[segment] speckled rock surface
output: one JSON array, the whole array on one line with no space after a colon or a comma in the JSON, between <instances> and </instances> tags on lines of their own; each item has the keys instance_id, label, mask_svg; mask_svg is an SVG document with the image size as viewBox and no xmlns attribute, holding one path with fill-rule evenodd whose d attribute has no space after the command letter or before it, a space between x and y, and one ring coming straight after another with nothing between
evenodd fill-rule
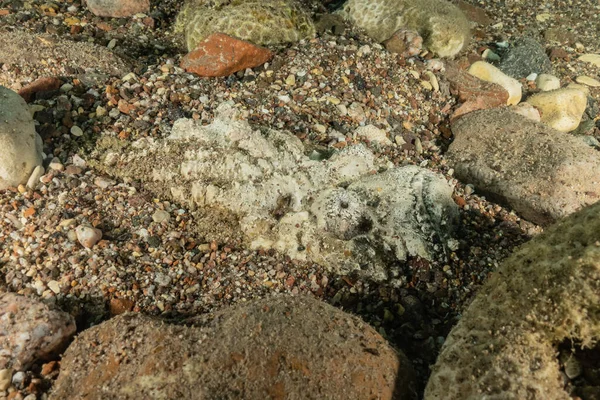
<instances>
[{"instance_id":1,"label":"speckled rock surface","mask_svg":"<svg viewBox=\"0 0 600 400\"><path fill-rule=\"evenodd\" d=\"M532 38L519 38L502 54L502 59L498 64L498 68L511 77L518 79L524 78L533 73L541 74L544 73L552 73L552 64L542 45Z\"/></svg>"},{"instance_id":2,"label":"speckled rock surface","mask_svg":"<svg viewBox=\"0 0 600 400\"><path fill-rule=\"evenodd\" d=\"M376 331L359 319L310 297L276 297L252 302L193 321L195 327L174 326L137 314L124 314L83 332L68 349L62 361L61 371L50 399L82 398L91 399L119 398L124 399L156 398L167 399L368 399L415 399L414 375L410 363L403 354L393 350Z\"/></svg>"},{"instance_id":3,"label":"speckled rock surface","mask_svg":"<svg viewBox=\"0 0 600 400\"><path fill-rule=\"evenodd\" d=\"M111 151L109 142L98 146L99 157L103 162L97 166L121 178L135 177L157 193L188 204L226 210L236 215L247 242L252 248L273 248L299 260L310 260L328 267L339 274L359 273L379 281L394 277L396 271L390 271L386 259L404 261L412 255L431 260L443 258L457 215L457 208L451 196L452 188L443 177L420 167L412 166L392 168L376 174L378 169L387 167L376 162L373 153L363 145L349 146L322 162L309 159L304 153L304 147L296 137L276 130L253 130L247 121L241 120L237 110L224 103L219 109L217 119L207 127L184 118L176 122L168 139L160 142L140 140L127 151Z\"/></svg>"},{"instance_id":4,"label":"speckled rock surface","mask_svg":"<svg viewBox=\"0 0 600 400\"><path fill-rule=\"evenodd\" d=\"M427 386L425 400L442 399L571 399L565 390L555 345L566 340L574 340L589 348L600 339L600 316L596 310L600 301L600 204L596 204L568 217L528 243L506 260L485 284L446 340Z\"/></svg>"},{"instance_id":5,"label":"speckled rock surface","mask_svg":"<svg viewBox=\"0 0 600 400\"><path fill-rule=\"evenodd\" d=\"M382 42L392 37L395 32L402 28L407 28L418 32L423 37L426 48L441 57L451 57L459 53L468 42L470 37L468 20L461 10L453 4L444 0L378 0L374 1L356 0L348 0L338 13L358 27L365 30L369 36L378 42Z\"/></svg>"},{"instance_id":6,"label":"speckled rock surface","mask_svg":"<svg viewBox=\"0 0 600 400\"><path fill-rule=\"evenodd\" d=\"M2 293L0 297L0 369L11 368L15 370L27 369L32 363L56 355L65 348L69 340L75 333L76 329L73 317L65 312L54 310L42 302L12 293Z\"/></svg>"},{"instance_id":7,"label":"speckled rock surface","mask_svg":"<svg viewBox=\"0 0 600 400\"><path fill-rule=\"evenodd\" d=\"M260 45L269 45L294 42L313 37L315 33L315 28L309 10L300 2L296 0L269 0L265 1L247 0L236 1L230 0L207 1L203 0L188 0L178 15L174 31L185 36L185 41L188 51L194 50L198 43L214 33L222 33Z\"/></svg>"},{"instance_id":8,"label":"speckled rock surface","mask_svg":"<svg viewBox=\"0 0 600 400\"><path fill-rule=\"evenodd\" d=\"M0 86L0 190L26 183L34 168L42 163L41 141L35 130L34 122L27 105L23 98L8 88Z\"/></svg>"},{"instance_id":9,"label":"speckled rock surface","mask_svg":"<svg viewBox=\"0 0 600 400\"><path fill-rule=\"evenodd\" d=\"M542 225L546 225L598 200L600 191L600 153L588 146L579 139L557 131L504 108L471 112L455 122L452 127L455 137L447 155L455 167L456 176L464 182L474 184L477 190L498 201L509 205L524 218Z\"/></svg>"}]
</instances>

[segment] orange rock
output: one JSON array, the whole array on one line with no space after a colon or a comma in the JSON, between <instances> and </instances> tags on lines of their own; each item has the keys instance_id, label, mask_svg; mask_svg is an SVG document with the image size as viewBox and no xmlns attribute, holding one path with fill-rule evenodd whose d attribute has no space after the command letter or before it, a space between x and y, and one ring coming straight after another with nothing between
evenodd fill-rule
<instances>
[{"instance_id":1,"label":"orange rock","mask_svg":"<svg viewBox=\"0 0 600 400\"><path fill-rule=\"evenodd\" d=\"M273 57L273 53L269 50L265 48L257 46L249 42L237 39L221 33L216 33L211 35L197 46L196 49L186 55L182 60L181 65L187 72L191 72L201 76L210 77L220 77L230 75L238 71L243 70L261 65L268 61Z\"/></svg>"},{"instance_id":2,"label":"orange rock","mask_svg":"<svg viewBox=\"0 0 600 400\"><path fill-rule=\"evenodd\" d=\"M43 77L37 79L31 83L22 88L18 93L27 103L35 99L35 94L43 92L47 92L59 89L62 84L61 80L55 77Z\"/></svg>"}]
</instances>

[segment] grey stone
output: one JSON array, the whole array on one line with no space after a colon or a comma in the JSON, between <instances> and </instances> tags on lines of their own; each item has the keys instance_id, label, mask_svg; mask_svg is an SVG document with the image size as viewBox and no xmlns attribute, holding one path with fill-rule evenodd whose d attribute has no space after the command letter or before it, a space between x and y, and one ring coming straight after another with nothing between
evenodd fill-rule
<instances>
[{"instance_id":1,"label":"grey stone","mask_svg":"<svg viewBox=\"0 0 600 400\"><path fill-rule=\"evenodd\" d=\"M502 58L497 67L511 77L518 79L524 78L533 73L541 74L544 73L552 74L552 65L550 60L545 51L544 47L535 40L531 38L522 38L517 40L501 54Z\"/></svg>"},{"instance_id":2,"label":"grey stone","mask_svg":"<svg viewBox=\"0 0 600 400\"><path fill-rule=\"evenodd\" d=\"M455 170L455 176L461 181L474 184L477 190L491 199L509 206L526 219L539 224L546 225L570 214L586 205L594 203L600 199L600 153L587 145L580 139L554 130L544 124L533 121L507 109L497 108L472 112L454 122L451 128L456 138L449 148L447 155Z\"/></svg>"}]
</instances>

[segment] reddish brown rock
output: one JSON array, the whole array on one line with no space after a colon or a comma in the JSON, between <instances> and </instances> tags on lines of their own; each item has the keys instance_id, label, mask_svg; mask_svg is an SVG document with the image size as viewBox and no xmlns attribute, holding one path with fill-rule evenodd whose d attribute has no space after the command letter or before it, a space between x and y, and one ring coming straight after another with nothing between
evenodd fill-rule
<instances>
[{"instance_id":1,"label":"reddish brown rock","mask_svg":"<svg viewBox=\"0 0 600 400\"><path fill-rule=\"evenodd\" d=\"M463 115L476 110L486 109L505 106L509 97L509 93L500 85L493 83L484 81L452 65L447 65L445 77L450 83L451 90L463 104L451 115L451 121Z\"/></svg>"},{"instance_id":2,"label":"reddish brown rock","mask_svg":"<svg viewBox=\"0 0 600 400\"><path fill-rule=\"evenodd\" d=\"M59 89L62 84L61 80L55 77L43 77L37 79L31 83L22 88L18 93L27 103L35 99L36 94L55 90Z\"/></svg>"},{"instance_id":3,"label":"reddish brown rock","mask_svg":"<svg viewBox=\"0 0 600 400\"><path fill-rule=\"evenodd\" d=\"M61 370L50 399L84 398L88 400L125 398L206 399L416 399L414 373L406 357L392 348L374 329L362 321L314 298L282 296L250 302L190 321L191 327L172 325L138 314L126 313L85 331L70 346L61 362Z\"/></svg>"},{"instance_id":4,"label":"reddish brown rock","mask_svg":"<svg viewBox=\"0 0 600 400\"><path fill-rule=\"evenodd\" d=\"M34 362L52 357L64 349L71 337L75 334L76 328L73 317L67 313L49 308L45 303L12 293L0 294L0 369L9 368L16 370L26 369Z\"/></svg>"},{"instance_id":5,"label":"reddish brown rock","mask_svg":"<svg viewBox=\"0 0 600 400\"><path fill-rule=\"evenodd\" d=\"M139 13L148 13L150 6L149 0L87 0L87 7L95 15L103 17L114 17L116 18L129 17Z\"/></svg>"},{"instance_id":6,"label":"reddish brown rock","mask_svg":"<svg viewBox=\"0 0 600 400\"><path fill-rule=\"evenodd\" d=\"M210 77L218 77L227 76L239 71L259 66L270 60L273 56L272 52L265 48L257 46L249 42L237 39L221 33L215 33L199 44L196 49L186 55L181 62L181 67L188 71L201 76Z\"/></svg>"},{"instance_id":7,"label":"reddish brown rock","mask_svg":"<svg viewBox=\"0 0 600 400\"><path fill-rule=\"evenodd\" d=\"M132 310L135 304L132 300L119 298L114 298L110 300L110 307L109 305L111 315L119 315Z\"/></svg>"}]
</instances>

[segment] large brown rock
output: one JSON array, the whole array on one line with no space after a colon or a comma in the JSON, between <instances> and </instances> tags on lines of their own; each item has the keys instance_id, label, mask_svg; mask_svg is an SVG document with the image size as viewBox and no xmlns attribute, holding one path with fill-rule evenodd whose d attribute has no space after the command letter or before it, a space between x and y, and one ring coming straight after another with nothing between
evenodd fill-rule
<instances>
[{"instance_id":1,"label":"large brown rock","mask_svg":"<svg viewBox=\"0 0 600 400\"><path fill-rule=\"evenodd\" d=\"M306 297L278 297L248 303L193 321L195 327L175 326L138 314L126 313L82 333L68 349L62 361L61 371L50 399L80 398L96 399L316 399L414 399L413 371L406 357L393 350L375 330L360 320L315 299Z\"/></svg>"},{"instance_id":2,"label":"large brown rock","mask_svg":"<svg viewBox=\"0 0 600 400\"><path fill-rule=\"evenodd\" d=\"M64 349L76 330L75 322L72 316L64 312L52 309L42 302L12 293L0 294L0 369L26 370L32 363L41 360L45 360L55 356Z\"/></svg>"},{"instance_id":3,"label":"large brown rock","mask_svg":"<svg viewBox=\"0 0 600 400\"><path fill-rule=\"evenodd\" d=\"M496 400L523 399L566 400L574 398L566 391L556 348L563 341L585 349L595 345L600 338L600 314L597 309L600 302L600 202L576 213L553 226L523 246L505 261L485 284L446 340L425 391L425 400L442 400L487 399Z\"/></svg>"},{"instance_id":4,"label":"large brown rock","mask_svg":"<svg viewBox=\"0 0 600 400\"><path fill-rule=\"evenodd\" d=\"M546 225L600 199L600 153L586 144L579 138L559 132L541 123L535 122L504 107L472 112L455 121L451 126L456 140L450 145L447 155L455 170L456 177L463 182L473 184L479 192L498 202L506 204L526 219L541 225Z\"/></svg>"}]
</instances>

